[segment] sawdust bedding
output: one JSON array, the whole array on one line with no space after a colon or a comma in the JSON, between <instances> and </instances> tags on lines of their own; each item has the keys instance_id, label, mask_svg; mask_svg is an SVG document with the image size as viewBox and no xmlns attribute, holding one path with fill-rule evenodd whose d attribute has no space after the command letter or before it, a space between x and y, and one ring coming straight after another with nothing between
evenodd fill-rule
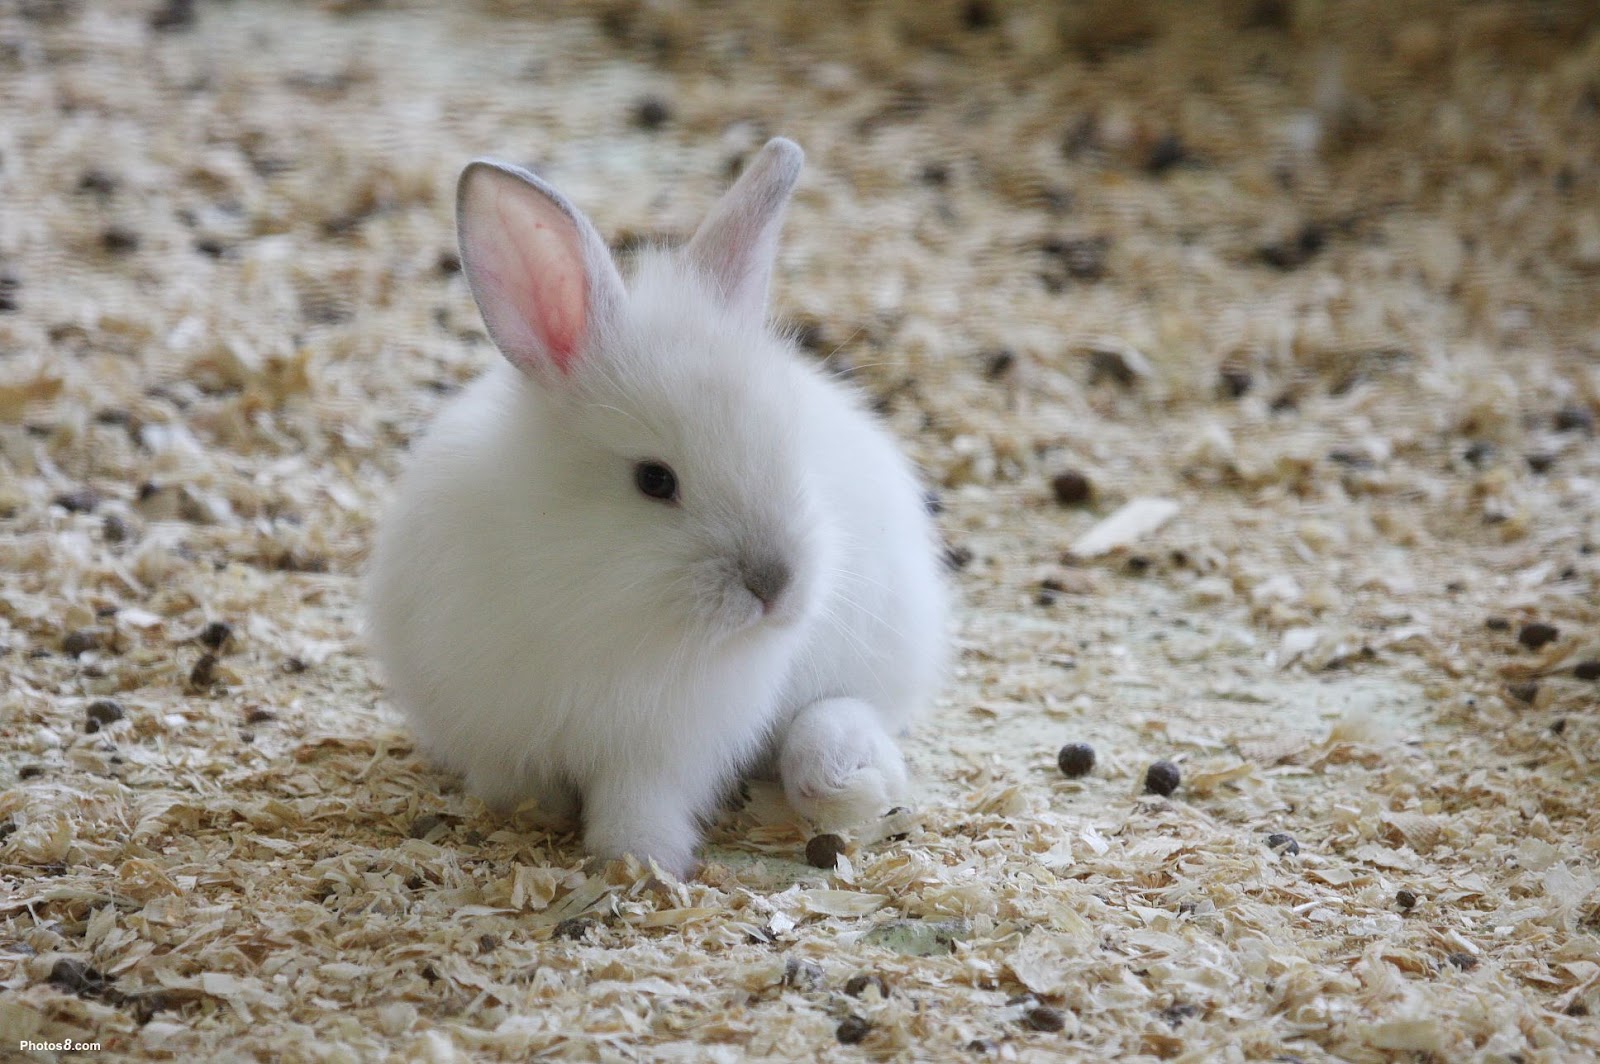
<instances>
[{"instance_id":1,"label":"sawdust bedding","mask_svg":"<svg viewBox=\"0 0 1600 1064\"><path fill-rule=\"evenodd\" d=\"M1600 18L1588 3L854 4L481 6L21 2L0 7L0 933L0 1042L97 1042L113 1056L158 1060L773 1059L1579 1060L1600 1052L1600 814L1596 814L1600 444ZM574 840L494 818L423 762L371 675L359 641L357 577L387 485L430 411L493 358L453 260L449 190L463 160L487 152L539 165L622 243L684 234L747 151L778 130L802 142L812 160L789 223L776 303L805 341L869 389L938 489L960 596L959 666L935 715L908 740L921 791L907 811L855 834L832 871L803 863L808 833L760 786L714 830L698 879L666 884L635 867L588 868ZM1068 780L1055 761L1067 741L1095 747L1095 770ZM1163 758L1183 775L1171 797L1143 793L1146 768Z\"/></svg>"}]
</instances>

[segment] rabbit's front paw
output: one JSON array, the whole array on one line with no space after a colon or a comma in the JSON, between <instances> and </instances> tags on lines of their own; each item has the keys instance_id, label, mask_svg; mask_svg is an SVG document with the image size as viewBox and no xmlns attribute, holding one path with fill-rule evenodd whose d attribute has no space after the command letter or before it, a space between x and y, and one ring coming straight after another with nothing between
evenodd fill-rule
<instances>
[{"instance_id":1,"label":"rabbit's front paw","mask_svg":"<svg viewBox=\"0 0 1600 1064\"><path fill-rule=\"evenodd\" d=\"M782 741L779 764L786 796L797 811L820 828L842 828L862 823L886 811L904 791L906 778L903 756L892 738L884 731L873 708L859 699L828 699L804 708L789 722Z\"/></svg>"},{"instance_id":2,"label":"rabbit's front paw","mask_svg":"<svg viewBox=\"0 0 1600 1064\"><path fill-rule=\"evenodd\" d=\"M697 869L695 854L700 839L693 807L683 801L681 795L663 788L648 788L635 781L603 781L584 791L585 848L596 857L613 859L631 855L646 864L652 860L663 871L681 880L689 879Z\"/></svg>"}]
</instances>

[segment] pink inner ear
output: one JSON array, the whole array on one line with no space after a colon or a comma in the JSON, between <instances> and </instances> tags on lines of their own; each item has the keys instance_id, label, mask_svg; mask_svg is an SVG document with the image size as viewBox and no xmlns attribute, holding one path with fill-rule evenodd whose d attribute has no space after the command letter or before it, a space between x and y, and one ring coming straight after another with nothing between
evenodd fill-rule
<instances>
[{"instance_id":1,"label":"pink inner ear","mask_svg":"<svg viewBox=\"0 0 1600 1064\"><path fill-rule=\"evenodd\" d=\"M588 291L582 265L582 250L570 223L558 230L542 220L537 220L523 234L514 249L521 261L519 283L527 287L521 301L529 308L529 324L543 341L551 359L563 374L570 372L583 339ZM501 219L513 233L506 211L502 208Z\"/></svg>"},{"instance_id":2,"label":"pink inner ear","mask_svg":"<svg viewBox=\"0 0 1600 1064\"><path fill-rule=\"evenodd\" d=\"M501 173L479 172L477 191L480 208L466 202L463 253L471 276L481 283L480 304L491 332L509 359L534 373L552 365L562 375L570 374L579 360L588 327L588 286L580 231L573 218L542 192Z\"/></svg>"}]
</instances>

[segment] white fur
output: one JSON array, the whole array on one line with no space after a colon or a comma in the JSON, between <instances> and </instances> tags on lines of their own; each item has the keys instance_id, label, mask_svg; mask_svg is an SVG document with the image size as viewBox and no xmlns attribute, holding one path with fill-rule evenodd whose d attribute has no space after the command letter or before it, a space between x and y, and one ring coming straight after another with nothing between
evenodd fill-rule
<instances>
[{"instance_id":1,"label":"white fur","mask_svg":"<svg viewBox=\"0 0 1600 1064\"><path fill-rule=\"evenodd\" d=\"M479 275L474 287L498 340L512 330L529 347L492 368L441 413L413 455L379 531L369 582L370 634L392 695L431 752L490 804L508 808L531 796L552 817L582 815L588 849L605 858L632 852L681 877L692 868L700 826L738 775L762 759L778 766L789 798L804 815L838 824L882 812L904 786L904 766L894 739L931 701L945 668L947 599L921 488L891 437L849 392L765 329L762 308L781 207L799 167L798 150L780 141L730 193L685 253L645 252L626 291L605 277L609 263L589 262L588 340L571 373L556 372L540 345L542 304L507 306L502 233L463 225L463 263L493 262L495 290ZM740 580L740 565L753 559L781 562L794 576L768 612ZM641 496L632 479L635 461L663 459L679 474L681 506ZM519 175L579 228L568 244L595 258L593 230L553 189ZM499 195L520 196L502 172L482 179ZM464 176L463 213L479 208Z\"/></svg>"}]
</instances>

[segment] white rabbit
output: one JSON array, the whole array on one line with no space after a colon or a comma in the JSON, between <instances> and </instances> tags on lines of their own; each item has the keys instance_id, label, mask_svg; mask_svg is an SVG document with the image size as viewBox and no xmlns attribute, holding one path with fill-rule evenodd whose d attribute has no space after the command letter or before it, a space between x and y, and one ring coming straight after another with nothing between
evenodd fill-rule
<instances>
[{"instance_id":1,"label":"white rabbit","mask_svg":"<svg viewBox=\"0 0 1600 1064\"><path fill-rule=\"evenodd\" d=\"M463 269L491 336L506 357L451 402L418 446L380 528L370 576L370 636L392 694L435 759L465 775L469 790L501 810L531 798L552 818L582 816L586 848L602 858L632 854L680 877L693 870L701 825L740 774L763 762L778 768L789 801L812 820L847 824L885 811L905 785L905 769L895 738L935 696L947 660L947 596L922 489L893 440L854 395L765 327L765 305L781 218L804 161L795 143L770 140L681 251L645 250L627 287L593 224L538 176L485 159L466 167L458 187L458 228Z\"/></svg>"}]
</instances>

